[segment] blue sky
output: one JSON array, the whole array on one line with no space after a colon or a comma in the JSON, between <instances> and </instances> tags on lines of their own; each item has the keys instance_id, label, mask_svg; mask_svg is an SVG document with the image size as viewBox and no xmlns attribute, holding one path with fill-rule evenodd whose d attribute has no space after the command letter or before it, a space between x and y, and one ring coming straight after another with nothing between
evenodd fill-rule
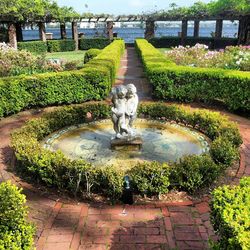
<instances>
[{"instance_id":1,"label":"blue sky","mask_svg":"<svg viewBox=\"0 0 250 250\"><path fill-rule=\"evenodd\" d=\"M88 12L97 13L95 14L102 13L108 13L117 15L122 14L135 14L145 12L149 12L154 10L167 9L171 3L175 3L179 6L189 6L198 0L56 0L60 6L70 6L74 7L74 9L80 13ZM202 2L210 2L210 0L205 0Z\"/></svg>"}]
</instances>

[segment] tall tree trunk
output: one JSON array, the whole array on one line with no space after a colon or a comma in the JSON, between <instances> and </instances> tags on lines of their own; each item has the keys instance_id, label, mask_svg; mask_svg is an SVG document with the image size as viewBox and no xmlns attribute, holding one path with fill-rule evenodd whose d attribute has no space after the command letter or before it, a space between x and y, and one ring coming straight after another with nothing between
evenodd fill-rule
<instances>
[{"instance_id":1,"label":"tall tree trunk","mask_svg":"<svg viewBox=\"0 0 250 250\"><path fill-rule=\"evenodd\" d=\"M110 39L108 40L113 40L113 25L114 25L113 21L107 21L106 25L106 29L107 37Z\"/></svg>"},{"instance_id":2,"label":"tall tree trunk","mask_svg":"<svg viewBox=\"0 0 250 250\"><path fill-rule=\"evenodd\" d=\"M182 20L181 35L181 43L184 47L185 43L185 40L187 36L188 22L188 20Z\"/></svg>"},{"instance_id":3,"label":"tall tree trunk","mask_svg":"<svg viewBox=\"0 0 250 250\"><path fill-rule=\"evenodd\" d=\"M77 22L73 21L72 24L72 37L75 42L75 50L78 50L78 42L79 44L78 37L78 31Z\"/></svg>"},{"instance_id":4,"label":"tall tree trunk","mask_svg":"<svg viewBox=\"0 0 250 250\"><path fill-rule=\"evenodd\" d=\"M16 27L14 23L10 23L8 26L8 32L9 42L10 46L14 48L15 49L17 49L17 38L16 31Z\"/></svg>"},{"instance_id":5,"label":"tall tree trunk","mask_svg":"<svg viewBox=\"0 0 250 250\"><path fill-rule=\"evenodd\" d=\"M61 39L66 39L67 37L66 32L66 28L65 23L60 23L60 27Z\"/></svg>"},{"instance_id":6,"label":"tall tree trunk","mask_svg":"<svg viewBox=\"0 0 250 250\"><path fill-rule=\"evenodd\" d=\"M194 37L197 38L199 37L200 21L200 20L195 20L194 23Z\"/></svg>"},{"instance_id":7,"label":"tall tree trunk","mask_svg":"<svg viewBox=\"0 0 250 250\"><path fill-rule=\"evenodd\" d=\"M221 38L222 37L223 25L223 20L222 19L219 19L217 20L216 21L215 37L217 38Z\"/></svg>"},{"instance_id":8,"label":"tall tree trunk","mask_svg":"<svg viewBox=\"0 0 250 250\"><path fill-rule=\"evenodd\" d=\"M44 22L39 22L38 24L39 30L39 34L40 40L44 41L45 43L46 39L46 35L45 24Z\"/></svg>"},{"instance_id":9,"label":"tall tree trunk","mask_svg":"<svg viewBox=\"0 0 250 250\"><path fill-rule=\"evenodd\" d=\"M239 21L238 39L238 45L242 44L245 45L250 45L250 15L246 15L248 16L243 16Z\"/></svg>"},{"instance_id":10,"label":"tall tree trunk","mask_svg":"<svg viewBox=\"0 0 250 250\"><path fill-rule=\"evenodd\" d=\"M148 39L154 38L155 34L155 22L151 20L147 20L146 23L146 27L144 35L145 39L150 40Z\"/></svg>"},{"instance_id":11,"label":"tall tree trunk","mask_svg":"<svg viewBox=\"0 0 250 250\"><path fill-rule=\"evenodd\" d=\"M20 23L16 23L16 27L17 39L18 42L23 41L22 25L21 23Z\"/></svg>"}]
</instances>

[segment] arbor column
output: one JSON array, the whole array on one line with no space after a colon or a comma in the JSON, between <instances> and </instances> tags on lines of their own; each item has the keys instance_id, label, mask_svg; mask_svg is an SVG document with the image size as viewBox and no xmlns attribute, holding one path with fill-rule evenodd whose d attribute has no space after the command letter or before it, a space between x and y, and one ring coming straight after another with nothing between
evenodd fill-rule
<instances>
[{"instance_id":1,"label":"arbor column","mask_svg":"<svg viewBox=\"0 0 250 250\"><path fill-rule=\"evenodd\" d=\"M21 23L16 23L16 28L17 40L18 42L23 41L22 27Z\"/></svg>"},{"instance_id":2,"label":"arbor column","mask_svg":"<svg viewBox=\"0 0 250 250\"><path fill-rule=\"evenodd\" d=\"M78 50L78 42L79 44L78 37L78 33L77 22L72 22L72 37L75 42L75 50Z\"/></svg>"},{"instance_id":3,"label":"arbor column","mask_svg":"<svg viewBox=\"0 0 250 250\"><path fill-rule=\"evenodd\" d=\"M44 22L39 22L38 25L39 30L39 34L40 40L44 41L45 42L46 41L46 37L45 24Z\"/></svg>"},{"instance_id":4,"label":"arbor column","mask_svg":"<svg viewBox=\"0 0 250 250\"><path fill-rule=\"evenodd\" d=\"M245 45L250 45L250 15L242 17L239 21L238 36L238 45L242 44Z\"/></svg>"},{"instance_id":5,"label":"arbor column","mask_svg":"<svg viewBox=\"0 0 250 250\"><path fill-rule=\"evenodd\" d=\"M14 23L10 23L8 26L8 32L9 42L10 46L14 48L15 49L17 49L17 40L16 27Z\"/></svg>"},{"instance_id":6,"label":"arbor column","mask_svg":"<svg viewBox=\"0 0 250 250\"><path fill-rule=\"evenodd\" d=\"M107 21L106 26L106 31L107 37L111 40L113 40L113 25L114 25L113 21Z\"/></svg>"},{"instance_id":7,"label":"arbor column","mask_svg":"<svg viewBox=\"0 0 250 250\"><path fill-rule=\"evenodd\" d=\"M148 40L154 37L155 35L155 21L149 20L147 20L146 23L146 27L144 35L145 39Z\"/></svg>"},{"instance_id":8,"label":"arbor column","mask_svg":"<svg viewBox=\"0 0 250 250\"><path fill-rule=\"evenodd\" d=\"M188 20L182 20L182 24L181 35L181 42L183 46L185 42L185 38L187 37L188 21Z\"/></svg>"},{"instance_id":9,"label":"arbor column","mask_svg":"<svg viewBox=\"0 0 250 250\"><path fill-rule=\"evenodd\" d=\"M222 36L223 24L223 20L222 19L218 19L217 21L216 19L216 24L215 37L217 38L221 38Z\"/></svg>"},{"instance_id":10,"label":"arbor column","mask_svg":"<svg viewBox=\"0 0 250 250\"><path fill-rule=\"evenodd\" d=\"M66 32L66 28L65 23L60 23L60 29L61 39L66 39L67 37Z\"/></svg>"},{"instance_id":11,"label":"arbor column","mask_svg":"<svg viewBox=\"0 0 250 250\"><path fill-rule=\"evenodd\" d=\"M194 37L197 38L199 37L199 32L200 24L200 20L195 20L194 23Z\"/></svg>"}]
</instances>

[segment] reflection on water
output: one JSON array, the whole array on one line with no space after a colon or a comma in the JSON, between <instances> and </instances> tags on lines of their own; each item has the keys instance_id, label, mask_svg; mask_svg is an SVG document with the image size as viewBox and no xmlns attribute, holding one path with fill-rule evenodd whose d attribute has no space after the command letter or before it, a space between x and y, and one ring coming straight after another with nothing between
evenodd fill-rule
<instances>
[{"instance_id":1,"label":"reflection on water","mask_svg":"<svg viewBox=\"0 0 250 250\"><path fill-rule=\"evenodd\" d=\"M190 129L179 125L156 121L150 121L143 119L138 119L135 123L135 127L137 134L141 135L143 142L142 148L140 151L123 149L119 150L110 150L110 141L114 133L111 120L105 120L77 126L72 126L54 133L43 142L45 147L54 150L60 150L66 155L72 159L84 159L92 163L97 166L110 165L114 165L124 167L134 166L138 161L149 161L170 162L178 161L182 156L192 154L200 154L209 150L207 139L201 134L196 131Z\"/></svg>"}]
</instances>

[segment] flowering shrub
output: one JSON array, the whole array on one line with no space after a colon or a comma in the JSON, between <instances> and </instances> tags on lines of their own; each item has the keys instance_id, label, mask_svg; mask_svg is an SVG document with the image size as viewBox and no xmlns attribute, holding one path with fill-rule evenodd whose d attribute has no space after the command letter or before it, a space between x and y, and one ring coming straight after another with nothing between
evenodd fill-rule
<instances>
[{"instance_id":1,"label":"flowering shrub","mask_svg":"<svg viewBox=\"0 0 250 250\"><path fill-rule=\"evenodd\" d=\"M49 62L46 62L44 55L39 56L33 55L33 54L29 52L24 50L18 51L4 43L0 43L0 77L10 76L14 76L23 74L28 75L36 73L51 72L63 71L62 70L62 68Z\"/></svg>"},{"instance_id":2,"label":"flowering shrub","mask_svg":"<svg viewBox=\"0 0 250 250\"><path fill-rule=\"evenodd\" d=\"M225 50L213 51L208 51L208 46L201 44L197 44L192 47L188 46L184 47L180 46L174 48L170 51L165 52L167 57L172 60L178 65L192 66L197 67L219 68L228 69L235 69L245 71L250 71L250 46L228 46Z\"/></svg>"}]
</instances>

